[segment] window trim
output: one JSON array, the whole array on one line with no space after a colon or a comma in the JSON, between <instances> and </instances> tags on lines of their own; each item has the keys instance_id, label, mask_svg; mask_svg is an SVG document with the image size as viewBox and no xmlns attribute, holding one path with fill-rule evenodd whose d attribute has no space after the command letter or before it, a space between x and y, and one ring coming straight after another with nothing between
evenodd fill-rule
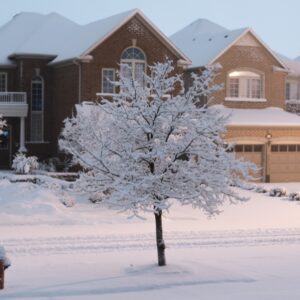
<instances>
[{"instance_id":1,"label":"window trim","mask_svg":"<svg viewBox=\"0 0 300 300\"><path fill-rule=\"evenodd\" d=\"M287 79L285 82L285 101L300 101L300 82L297 80L291 79ZM293 96L294 88L296 88L296 97ZM289 96L288 98L287 96L287 90L290 92L288 92ZM289 88L287 88L287 85L289 85Z\"/></svg>"},{"instance_id":2,"label":"window trim","mask_svg":"<svg viewBox=\"0 0 300 300\"><path fill-rule=\"evenodd\" d=\"M265 77L263 73L255 69L247 68L236 68L238 69L233 69L229 71L228 71L227 75L226 94L225 101L238 102L267 102L267 100L265 97ZM251 79L255 79L253 75L253 77L249 76L233 77L231 78L238 78L239 80L239 95L238 97L234 97L230 96L230 75L234 72L250 72L255 74L259 76L261 84L261 97L259 98L249 97L245 96L241 96L240 94L241 78L245 80Z\"/></svg>"},{"instance_id":3,"label":"window trim","mask_svg":"<svg viewBox=\"0 0 300 300\"><path fill-rule=\"evenodd\" d=\"M5 90L4 91L0 91L1 92L7 92L8 91L7 86L8 88L8 73L6 72L2 72L1 70L0 75L0 76L5 75Z\"/></svg>"},{"instance_id":4,"label":"window trim","mask_svg":"<svg viewBox=\"0 0 300 300\"><path fill-rule=\"evenodd\" d=\"M122 51L120 62L122 64L133 64L131 65L132 71L132 79L136 80L135 73L135 65L138 63L143 63L144 65L144 71L146 74L147 68L147 57L145 53L141 48L135 46L131 46L126 48ZM122 57L125 51L126 51L131 48L133 48L137 49L143 53L145 59L144 60L138 59L123 59Z\"/></svg>"},{"instance_id":5,"label":"window trim","mask_svg":"<svg viewBox=\"0 0 300 300\"><path fill-rule=\"evenodd\" d=\"M116 76L116 72L114 68L102 68L101 77L101 94L115 94L115 85L113 85L113 92L111 93L105 92L104 89L104 71L113 71L113 80L115 81L116 79L115 74Z\"/></svg>"},{"instance_id":6,"label":"window trim","mask_svg":"<svg viewBox=\"0 0 300 300\"><path fill-rule=\"evenodd\" d=\"M30 134L30 142L33 143L44 143L44 80L42 76L34 76L31 81L31 107ZM42 109L38 111L32 109L33 98L32 97L32 87L33 83L38 83L36 82L41 83L42 95ZM41 116L41 140L33 140L32 137L33 120L32 115L36 114L34 115L40 114ZM39 80L36 79L39 78Z\"/></svg>"}]
</instances>

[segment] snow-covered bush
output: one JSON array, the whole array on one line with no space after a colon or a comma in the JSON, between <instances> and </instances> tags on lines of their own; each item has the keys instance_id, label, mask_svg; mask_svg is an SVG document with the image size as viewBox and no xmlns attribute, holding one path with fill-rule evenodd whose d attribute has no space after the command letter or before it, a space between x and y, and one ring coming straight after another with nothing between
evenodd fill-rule
<instances>
[{"instance_id":1,"label":"snow-covered bush","mask_svg":"<svg viewBox=\"0 0 300 300\"><path fill-rule=\"evenodd\" d=\"M269 194L269 196L275 197L279 197L286 196L287 194L287 190L285 188L277 187L279 188L274 188L270 189Z\"/></svg>"},{"instance_id":2,"label":"snow-covered bush","mask_svg":"<svg viewBox=\"0 0 300 300\"><path fill-rule=\"evenodd\" d=\"M103 199L105 196L103 192L93 192L95 193L91 193L89 196L89 200L93 203L97 203L103 201Z\"/></svg>"},{"instance_id":3,"label":"snow-covered bush","mask_svg":"<svg viewBox=\"0 0 300 300\"><path fill-rule=\"evenodd\" d=\"M67 193L64 192L60 198L61 203L67 207L73 207L75 204L76 203L74 198Z\"/></svg>"},{"instance_id":4,"label":"snow-covered bush","mask_svg":"<svg viewBox=\"0 0 300 300\"><path fill-rule=\"evenodd\" d=\"M33 156L26 157L26 155L22 153L17 153L13 159L12 168L16 173L17 174L31 174L33 170L34 170L38 169L39 165L37 159L37 157Z\"/></svg>"},{"instance_id":5,"label":"snow-covered bush","mask_svg":"<svg viewBox=\"0 0 300 300\"><path fill-rule=\"evenodd\" d=\"M288 199L294 201L300 201L300 192L293 192L288 195Z\"/></svg>"},{"instance_id":6,"label":"snow-covered bush","mask_svg":"<svg viewBox=\"0 0 300 300\"><path fill-rule=\"evenodd\" d=\"M56 172L56 168L52 161L50 160L46 161L44 161L39 163L39 165L38 169L42 171L51 172Z\"/></svg>"},{"instance_id":7,"label":"snow-covered bush","mask_svg":"<svg viewBox=\"0 0 300 300\"><path fill-rule=\"evenodd\" d=\"M262 186L256 186L254 190L256 193L267 193L268 191L268 189L266 187Z\"/></svg>"},{"instance_id":8,"label":"snow-covered bush","mask_svg":"<svg viewBox=\"0 0 300 300\"><path fill-rule=\"evenodd\" d=\"M2 261L4 266L4 269L6 269L11 266L11 262L9 258L6 256L6 252L3 246L1 244L0 247L0 261Z\"/></svg>"},{"instance_id":9,"label":"snow-covered bush","mask_svg":"<svg viewBox=\"0 0 300 300\"><path fill-rule=\"evenodd\" d=\"M1 113L0 115L0 134L4 133L3 132L2 129L6 126L6 122L7 121L3 120Z\"/></svg>"},{"instance_id":10,"label":"snow-covered bush","mask_svg":"<svg viewBox=\"0 0 300 300\"><path fill-rule=\"evenodd\" d=\"M127 65L122 65L120 79L117 83L120 92L114 95L113 100L105 99L99 104L84 104L76 106L77 115L64 121L64 126L59 144L60 149L72 155L74 163L80 164L84 169L93 171L82 174L77 183L82 190L92 193L108 190L111 192L101 201L110 207L137 215L141 212L153 212L156 220L158 260L158 265L165 265L163 232L162 227L162 214L169 209L172 197L184 205L189 204L204 211L208 215L218 214L225 201L233 203L246 200L237 193L230 185L240 186L243 180L251 178L249 171L254 173L256 169L254 164L235 159L235 154L227 150L226 144L222 137L226 131L225 126L227 119L218 109L201 106L201 98L206 97L209 101L213 92L219 91L222 87L212 82L220 66L210 66L200 74L191 74L191 86L183 93L177 94L176 91L183 90L184 83L181 75L174 75L174 68L172 62L154 64L149 71L150 76L144 74L143 80L136 81L121 74L131 74L131 68Z\"/></svg>"}]
</instances>

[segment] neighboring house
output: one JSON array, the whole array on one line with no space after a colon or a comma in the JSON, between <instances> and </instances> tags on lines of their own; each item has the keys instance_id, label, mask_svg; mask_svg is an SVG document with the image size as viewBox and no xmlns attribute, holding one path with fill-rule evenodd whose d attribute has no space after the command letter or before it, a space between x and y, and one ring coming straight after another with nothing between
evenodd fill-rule
<instances>
[{"instance_id":1,"label":"neighboring house","mask_svg":"<svg viewBox=\"0 0 300 300\"><path fill-rule=\"evenodd\" d=\"M209 105L214 105L225 114L231 114L228 120L226 138L229 143L234 143L236 155L256 163L260 169L258 173L262 180L267 182L286 181L300 181L300 117L286 111L286 99L299 100L300 67L297 69L288 64L286 60L277 55L249 28L230 30L204 19L199 19L171 36L171 40L192 60L192 65L187 68L186 73L195 72L200 72L208 66L216 63L220 64L221 68L214 82L224 84L224 89L216 94Z\"/></svg>"},{"instance_id":2,"label":"neighboring house","mask_svg":"<svg viewBox=\"0 0 300 300\"><path fill-rule=\"evenodd\" d=\"M167 57L177 63L175 72L182 72L183 67L192 62L138 10L133 10L85 25L79 25L55 13L44 15L36 13L21 13L13 17L13 19L0 28L0 38L3 42L0 46L0 113L5 117L8 126L0 137L0 167L9 167L13 156L18 151L26 151L30 155L37 155L40 160L58 155L57 140L65 118L71 116L74 109L74 105L83 101L92 101L103 95L111 95L116 91L110 80L114 80L122 62L132 65L132 74L126 74L142 81L143 71L147 70L147 66L159 61L164 61Z\"/></svg>"},{"instance_id":3,"label":"neighboring house","mask_svg":"<svg viewBox=\"0 0 300 300\"><path fill-rule=\"evenodd\" d=\"M280 54L281 58L289 69L289 72L286 79L285 95L286 103L286 108L287 110L295 113L300 114L300 62L299 58L292 60L288 58L281 55Z\"/></svg>"}]
</instances>

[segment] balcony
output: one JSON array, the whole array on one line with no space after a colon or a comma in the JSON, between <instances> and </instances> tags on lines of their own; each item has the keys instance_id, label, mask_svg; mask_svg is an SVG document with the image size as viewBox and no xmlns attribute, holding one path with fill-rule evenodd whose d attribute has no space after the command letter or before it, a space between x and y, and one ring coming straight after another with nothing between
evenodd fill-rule
<instances>
[{"instance_id":1,"label":"balcony","mask_svg":"<svg viewBox=\"0 0 300 300\"><path fill-rule=\"evenodd\" d=\"M4 116L5 117L26 117L28 112L27 96L25 92L0 92L0 114Z\"/></svg>"}]
</instances>

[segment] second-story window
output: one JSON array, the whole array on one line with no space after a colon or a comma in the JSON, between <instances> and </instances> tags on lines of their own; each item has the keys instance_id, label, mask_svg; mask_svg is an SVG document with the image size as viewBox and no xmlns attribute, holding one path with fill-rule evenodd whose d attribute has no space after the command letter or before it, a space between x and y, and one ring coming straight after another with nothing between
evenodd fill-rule
<instances>
[{"instance_id":1,"label":"second-story window","mask_svg":"<svg viewBox=\"0 0 300 300\"><path fill-rule=\"evenodd\" d=\"M7 90L7 73L5 72L0 72L0 92L6 92Z\"/></svg>"},{"instance_id":2,"label":"second-story window","mask_svg":"<svg viewBox=\"0 0 300 300\"><path fill-rule=\"evenodd\" d=\"M44 130L44 86L43 79L39 76L37 76L32 79L31 84L31 141L34 142L43 142L44 138L43 134Z\"/></svg>"},{"instance_id":3,"label":"second-story window","mask_svg":"<svg viewBox=\"0 0 300 300\"><path fill-rule=\"evenodd\" d=\"M243 100L250 99L248 100L255 99L259 99L263 98L263 79L261 75L257 73L251 71L237 70L229 73L229 81L228 88L227 97L240 99Z\"/></svg>"},{"instance_id":4,"label":"second-story window","mask_svg":"<svg viewBox=\"0 0 300 300\"><path fill-rule=\"evenodd\" d=\"M121 71L122 75L128 78L132 78L132 79L137 81L140 85L144 85L144 74L146 70L146 57L143 51L140 49L136 47L131 47L124 50L121 56ZM124 65L128 65L129 68L124 67Z\"/></svg>"}]
</instances>

